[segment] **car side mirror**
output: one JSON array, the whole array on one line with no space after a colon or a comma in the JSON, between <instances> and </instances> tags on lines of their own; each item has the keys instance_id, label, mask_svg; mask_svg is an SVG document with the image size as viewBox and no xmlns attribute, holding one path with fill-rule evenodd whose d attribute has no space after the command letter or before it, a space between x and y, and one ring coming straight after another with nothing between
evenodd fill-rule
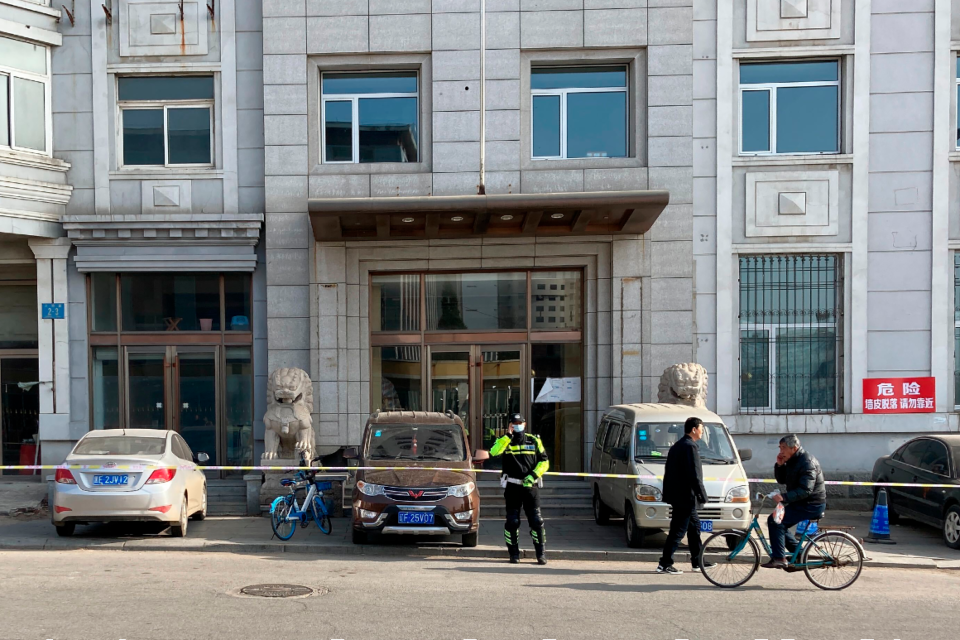
<instances>
[{"instance_id":1,"label":"car side mirror","mask_svg":"<svg viewBox=\"0 0 960 640\"><path fill-rule=\"evenodd\" d=\"M358 448L354 447L350 447L345 449L343 455L344 459L349 460L355 460L359 458Z\"/></svg>"},{"instance_id":2,"label":"car side mirror","mask_svg":"<svg viewBox=\"0 0 960 640\"><path fill-rule=\"evenodd\" d=\"M622 462L627 460L627 449L624 447L616 447L611 450L611 456L615 459Z\"/></svg>"},{"instance_id":3,"label":"car side mirror","mask_svg":"<svg viewBox=\"0 0 960 640\"><path fill-rule=\"evenodd\" d=\"M200 452L194 455L196 463L205 464L210 461L210 456L206 453Z\"/></svg>"},{"instance_id":4,"label":"car side mirror","mask_svg":"<svg viewBox=\"0 0 960 640\"><path fill-rule=\"evenodd\" d=\"M747 461L752 459L752 449L747 448L743 449L738 449L738 453L740 457L741 461Z\"/></svg>"},{"instance_id":5,"label":"car side mirror","mask_svg":"<svg viewBox=\"0 0 960 640\"><path fill-rule=\"evenodd\" d=\"M490 459L490 456L487 450L478 449L474 453L473 458L473 462L482 462Z\"/></svg>"}]
</instances>

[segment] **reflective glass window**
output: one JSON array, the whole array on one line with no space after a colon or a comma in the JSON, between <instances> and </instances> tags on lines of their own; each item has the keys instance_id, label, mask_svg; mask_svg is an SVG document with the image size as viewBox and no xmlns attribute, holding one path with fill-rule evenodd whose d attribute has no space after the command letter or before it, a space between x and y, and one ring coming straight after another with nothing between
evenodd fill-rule
<instances>
[{"instance_id":1,"label":"reflective glass window","mask_svg":"<svg viewBox=\"0 0 960 640\"><path fill-rule=\"evenodd\" d=\"M119 77L118 82L118 98L122 101L160 101L183 100L214 100L214 85L212 76L139 76L137 77Z\"/></svg>"},{"instance_id":2,"label":"reflective glass window","mask_svg":"<svg viewBox=\"0 0 960 640\"><path fill-rule=\"evenodd\" d=\"M165 159L163 125L164 114L162 109L124 109L122 113L123 129L123 164L128 165L164 165Z\"/></svg>"},{"instance_id":3,"label":"reflective glass window","mask_svg":"<svg viewBox=\"0 0 960 640\"><path fill-rule=\"evenodd\" d=\"M114 347L93 347L92 354L92 384L91 392L93 423L93 429L105 429L120 428L120 403L119 366L118 349Z\"/></svg>"},{"instance_id":4,"label":"reflective glass window","mask_svg":"<svg viewBox=\"0 0 960 640\"><path fill-rule=\"evenodd\" d=\"M251 307L252 303L250 275L245 273L224 274L224 296L226 331L251 331Z\"/></svg>"},{"instance_id":5,"label":"reflective glass window","mask_svg":"<svg viewBox=\"0 0 960 640\"><path fill-rule=\"evenodd\" d=\"M531 330L570 330L579 329L582 325L581 282L581 271L561 271L557 272L531 271L532 301L535 311L532 315ZM556 315L557 305L540 305L549 297L558 298L560 313ZM556 292L558 295L549 296L539 293L547 290ZM554 312L554 315L546 315L544 306L548 312Z\"/></svg>"},{"instance_id":6,"label":"reflective glass window","mask_svg":"<svg viewBox=\"0 0 960 640\"><path fill-rule=\"evenodd\" d=\"M13 77L14 126L14 142L15 146L41 151L46 150L46 124L45 83L18 77Z\"/></svg>"},{"instance_id":7,"label":"reflective glass window","mask_svg":"<svg viewBox=\"0 0 960 640\"><path fill-rule=\"evenodd\" d=\"M426 274L425 279L427 319L426 330L477 330L526 329L526 273L465 273L461 274Z\"/></svg>"},{"instance_id":8,"label":"reflective glass window","mask_svg":"<svg viewBox=\"0 0 960 640\"><path fill-rule=\"evenodd\" d=\"M421 347L417 345L403 346L372 347L370 411L383 410L404 410L413 411L422 410L422 397Z\"/></svg>"},{"instance_id":9,"label":"reflective glass window","mask_svg":"<svg viewBox=\"0 0 960 640\"><path fill-rule=\"evenodd\" d=\"M47 74L47 47L5 37L0 37L0 66L7 67L34 74L43 75Z\"/></svg>"},{"instance_id":10,"label":"reflective glass window","mask_svg":"<svg viewBox=\"0 0 960 640\"><path fill-rule=\"evenodd\" d=\"M740 65L741 111L741 153L775 153L780 154L839 153L840 76L838 60L777 63L744 63Z\"/></svg>"},{"instance_id":11,"label":"reflective glass window","mask_svg":"<svg viewBox=\"0 0 960 640\"><path fill-rule=\"evenodd\" d=\"M628 156L628 106L626 65L605 67L535 68L531 70L533 150L533 158L623 157Z\"/></svg>"},{"instance_id":12,"label":"reflective glass window","mask_svg":"<svg viewBox=\"0 0 960 640\"><path fill-rule=\"evenodd\" d=\"M384 162L419 162L419 99L417 71L356 73L324 73L321 80L324 121L323 162L379 163Z\"/></svg>"},{"instance_id":13,"label":"reflective glass window","mask_svg":"<svg viewBox=\"0 0 960 640\"><path fill-rule=\"evenodd\" d=\"M420 331L420 276L416 274L390 275L375 275L371 279L370 325L373 331Z\"/></svg>"},{"instance_id":14,"label":"reflective glass window","mask_svg":"<svg viewBox=\"0 0 960 640\"><path fill-rule=\"evenodd\" d=\"M215 274L151 274L123 273L121 277L121 292L122 326L124 331L220 331L220 303L219 276Z\"/></svg>"},{"instance_id":15,"label":"reflective glass window","mask_svg":"<svg viewBox=\"0 0 960 640\"><path fill-rule=\"evenodd\" d=\"M116 307L117 301L116 274L99 272L90 274L91 290L90 306L91 310L92 328L93 332L113 332L117 330L117 318Z\"/></svg>"},{"instance_id":16,"label":"reflective glass window","mask_svg":"<svg viewBox=\"0 0 960 640\"><path fill-rule=\"evenodd\" d=\"M37 290L35 284L21 285L12 285L0 284L0 349L38 349L38 336L39 332Z\"/></svg>"},{"instance_id":17,"label":"reflective glass window","mask_svg":"<svg viewBox=\"0 0 960 640\"><path fill-rule=\"evenodd\" d=\"M207 107L195 108L171 108L167 110L167 130L168 164L207 164L211 162L211 109Z\"/></svg>"}]
</instances>

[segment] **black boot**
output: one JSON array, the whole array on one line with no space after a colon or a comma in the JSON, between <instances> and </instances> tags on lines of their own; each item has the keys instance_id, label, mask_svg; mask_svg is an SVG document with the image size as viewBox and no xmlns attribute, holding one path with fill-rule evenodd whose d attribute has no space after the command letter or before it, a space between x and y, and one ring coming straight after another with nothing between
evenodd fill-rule
<instances>
[{"instance_id":1,"label":"black boot","mask_svg":"<svg viewBox=\"0 0 960 640\"><path fill-rule=\"evenodd\" d=\"M512 564L518 564L520 559L520 551L518 541L518 533L505 530L505 540L509 555L509 562Z\"/></svg>"},{"instance_id":2,"label":"black boot","mask_svg":"<svg viewBox=\"0 0 960 640\"><path fill-rule=\"evenodd\" d=\"M545 555L545 550L544 546L545 538L545 533L542 527L539 531L535 530L531 531L537 561L539 565L546 565L547 561Z\"/></svg>"}]
</instances>

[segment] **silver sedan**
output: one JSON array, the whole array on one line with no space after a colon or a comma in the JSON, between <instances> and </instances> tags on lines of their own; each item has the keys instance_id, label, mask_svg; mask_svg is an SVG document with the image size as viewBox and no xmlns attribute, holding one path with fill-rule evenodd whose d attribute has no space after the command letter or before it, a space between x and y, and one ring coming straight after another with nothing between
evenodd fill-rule
<instances>
[{"instance_id":1,"label":"silver sedan","mask_svg":"<svg viewBox=\"0 0 960 640\"><path fill-rule=\"evenodd\" d=\"M72 536L77 524L96 522L131 521L170 522L172 535L179 537L186 535L188 518L205 519L207 509L206 477L198 464L210 460L206 453L194 454L177 432L145 429L113 429L88 432L77 444L64 461L64 465L83 465L79 468L56 470L51 509L52 521L59 536Z\"/></svg>"}]
</instances>

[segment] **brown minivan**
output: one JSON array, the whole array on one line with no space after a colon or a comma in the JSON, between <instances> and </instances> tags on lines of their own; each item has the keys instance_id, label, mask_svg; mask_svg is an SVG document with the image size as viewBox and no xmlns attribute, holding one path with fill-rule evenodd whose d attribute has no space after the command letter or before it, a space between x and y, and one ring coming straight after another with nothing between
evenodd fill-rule
<instances>
[{"instance_id":1,"label":"brown minivan","mask_svg":"<svg viewBox=\"0 0 960 640\"><path fill-rule=\"evenodd\" d=\"M480 500L473 463L488 458L486 451L470 456L467 433L460 418L451 412L446 413L413 411L377 411L368 419L359 450L349 448L344 457L359 461L352 501L352 531L354 544L364 544L374 534L394 535L398 534L434 536L462 535L463 547L475 547L478 539ZM367 469L363 467L387 467L383 470ZM448 471L429 470L438 467L452 470Z\"/></svg>"}]
</instances>

